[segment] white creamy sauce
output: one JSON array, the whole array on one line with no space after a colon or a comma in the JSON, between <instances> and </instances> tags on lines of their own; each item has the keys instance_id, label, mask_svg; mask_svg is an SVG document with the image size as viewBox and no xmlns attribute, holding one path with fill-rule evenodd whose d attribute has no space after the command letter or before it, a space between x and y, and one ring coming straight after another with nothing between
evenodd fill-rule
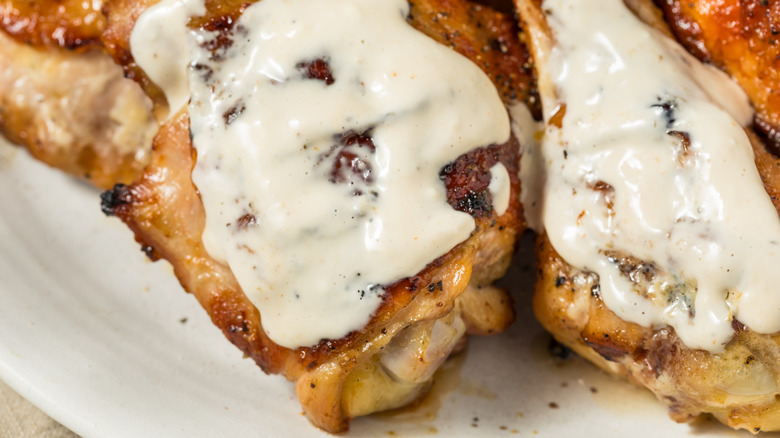
<instances>
[{"instance_id":1,"label":"white creamy sauce","mask_svg":"<svg viewBox=\"0 0 780 438\"><path fill-rule=\"evenodd\" d=\"M474 148L507 141L510 134L509 116L489 78L467 59L414 30L406 21L409 6L405 0L266 0L250 5L234 25L231 45L212 53L206 48L217 36L205 31L189 32L182 17L200 12L204 0L166 1L146 12L133 32L136 59L147 73L181 69L181 60L171 63L153 56L149 47L178 47L183 34L188 41L189 80L163 87L172 102L180 102L178 85L188 81L189 113L198 160L192 176L205 206L207 221L203 239L209 254L229 265L246 294L261 312L265 332L278 344L293 348L341 337L364 326L382 301L383 287L420 271L429 263L469 237L475 225L472 217L449 206L439 173L442 167ZM494 168L491 190L497 200L508 203L509 179L505 168ZM148 28L164 21L169 29L155 36ZM326 64L330 74L313 77L312 68Z\"/></svg>"},{"instance_id":2,"label":"white creamy sauce","mask_svg":"<svg viewBox=\"0 0 780 438\"><path fill-rule=\"evenodd\" d=\"M646 326L672 326L687 346L719 352L734 334L731 322L734 317L756 332L771 333L780 330L780 273L780 219L764 189L756 168L750 142L741 125L749 122L752 111L737 86L719 71L702 65L679 46L636 19L620 0L548 0L543 3L556 45L541 73L551 77L557 96L543 96L547 129L542 149L547 170L542 220L555 249L573 266L599 274L601 296L608 307L624 319ZM615 257L628 254L650 266L655 275L648 288L637 287L619 268ZM561 104L566 106L561 130L555 126L555 114ZM641 269L634 274L641 281Z\"/></svg>"},{"instance_id":3,"label":"white creamy sauce","mask_svg":"<svg viewBox=\"0 0 780 438\"><path fill-rule=\"evenodd\" d=\"M491 178L488 189L491 194L493 209L496 215L500 216L504 214L509 206L511 189L510 182L510 176L505 166L499 162L494 165L490 170Z\"/></svg>"},{"instance_id":4,"label":"white creamy sauce","mask_svg":"<svg viewBox=\"0 0 780 438\"><path fill-rule=\"evenodd\" d=\"M190 95L187 77L187 68L190 62L189 55L189 42L192 34L185 29L190 17L205 15L206 9L203 0L161 0L158 4L144 12L137 21L130 38L131 54L138 65L142 67L147 75L164 93L168 101L170 115L174 114L188 103Z\"/></svg>"},{"instance_id":5,"label":"white creamy sauce","mask_svg":"<svg viewBox=\"0 0 780 438\"><path fill-rule=\"evenodd\" d=\"M528 228L540 233L543 229L541 216L542 198L543 187L545 182L545 166L542 154L540 140L543 136L544 124L535 120L527 106L523 103L517 103L508 107L511 118L512 131L520 145L520 167L518 173L521 184L520 200L523 207L523 212Z\"/></svg>"}]
</instances>

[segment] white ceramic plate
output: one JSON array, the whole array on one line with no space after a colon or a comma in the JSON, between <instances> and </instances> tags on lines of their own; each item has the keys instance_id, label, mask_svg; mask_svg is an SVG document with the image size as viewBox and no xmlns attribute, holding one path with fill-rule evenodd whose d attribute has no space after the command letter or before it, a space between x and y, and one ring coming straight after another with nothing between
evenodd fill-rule
<instances>
[{"instance_id":1,"label":"white ceramic plate","mask_svg":"<svg viewBox=\"0 0 780 438\"><path fill-rule=\"evenodd\" d=\"M267 376L222 337L192 297L183 292L165 263L150 263L140 251L130 232L116 219L104 217L100 211L98 192L31 160L25 153L0 142L0 317L0 378L57 420L84 437L328 436L308 423L294 397L292 386L279 376ZM528 261L518 260L506 281L517 298L518 322L505 335L472 339L468 349L445 366L431 395L418 407L393 414L376 415L352 422L353 436L468 436L481 435L638 437L677 436L744 436L708 420L692 426L673 423L649 393L613 379L579 359L557 360L548 351L549 338L534 321L528 309L533 271Z\"/></svg>"}]
</instances>

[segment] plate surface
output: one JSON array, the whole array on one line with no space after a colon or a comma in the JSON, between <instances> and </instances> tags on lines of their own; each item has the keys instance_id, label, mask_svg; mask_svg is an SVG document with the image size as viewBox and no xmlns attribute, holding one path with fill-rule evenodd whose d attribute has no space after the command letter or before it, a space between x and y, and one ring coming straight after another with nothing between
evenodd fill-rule
<instances>
[{"instance_id":1,"label":"plate surface","mask_svg":"<svg viewBox=\"0 0 780 438\"><path fill-rule=\"evenodd\" d=\"M223 338L191 296L184 293L165 262L149 263L121 221L101 215L98 192L36 162L24 152L0 142L0 370L0 378L65 426L86 438L97 437L330 436L312 427L302 414L291 385L279 376L267 376ZM611 437L753 436L748 433L731 431L707 419L691 426L669 421L664 408L647 392L610 377L577 358L555 359L548 350L550 338L534 321L528 308L532 289L533 271L528 252L531 240L526 236L523 251L503 284L511 289L517 301L518 321L505 335L472 339L466 351L448 362L438 374L432 393L416 408L358 419L352 423L352 436L506 436L588 436Z\"/></svg>"}]
</instances>

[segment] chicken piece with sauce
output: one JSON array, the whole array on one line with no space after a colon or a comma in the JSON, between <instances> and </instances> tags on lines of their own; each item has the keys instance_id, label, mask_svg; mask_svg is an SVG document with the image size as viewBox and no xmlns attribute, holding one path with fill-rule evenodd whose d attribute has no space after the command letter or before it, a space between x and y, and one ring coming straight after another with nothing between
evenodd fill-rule
<instances>
[{"instance_id":1,"label":"chicken piece with sauce","mask_svg":"<svg viewBox=\"0 0 780 438\"><path fill-rule=\"evenodd\" d=\"M672 419L685 422L707 413L732 427L754 432L780 430L780 296L777 292L780 231L777 198L777 162L753 130L751 100L761 120L773 120L774 106L766 94L756 92L729 60L713 56L712 61L727 68L745 88L747 95L723 72L701 63L672 40L658 10L646 2L600 1L516 1L529 40L537 73L545 123L541 147L545 177L537 245L539 275L533 306L539 321L561 342L600 367L648 388L668 407ZM743 66L761 57L746 50L746 44L725 41L719 52L739 51ZM712 16L732 10L721 2L707 2ZM761 78L774 78L775 70L764 72Z\"/></svg>"},{"instance_id":2,"label":"chicken piece with sauce","mask_svg":"<svg viewBox=\"0 0 780 438\"><path fill-rule=\"evenodd\" d=\"M519 200L519 147L508 109L518 118L531 118L523 102L535 103L528 58L512 18L478 3L425 0L328 1L318 2L264 0L260 2L170 1L107 1L108 24L103 41L114 57L142 86L166 120L155 139L151 162L139 181L118 186L103 195L103 210L124 220L150 257L168 259L185 289L194 295L226 337L269 373L281 374L295 382L296 393L310 421L331 433L347 430L350 418L409 404L425 393L438 366L462 346L466 336L495 334L504 330L513 318L510 297L490 284L505 272L524 221Z\"/></svg>"}]
</instances>

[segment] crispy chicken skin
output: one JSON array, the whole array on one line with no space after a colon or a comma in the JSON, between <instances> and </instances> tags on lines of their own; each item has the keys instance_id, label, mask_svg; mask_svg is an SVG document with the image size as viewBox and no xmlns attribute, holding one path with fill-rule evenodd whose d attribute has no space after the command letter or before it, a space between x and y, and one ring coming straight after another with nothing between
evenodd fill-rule
<instances>
[{"instance_id":1,"label":"crispy chicken skin","mask_svg":"<svg viewBox=\"0 0 780 438\"><path fill-rule=\"evenodd\" d=\"M137 178L148 161L152 138L158 127L151 113L152 103L136 83L123 77L123 72L101 48L99 36L104 23L98 2L23 2L7 1L0 4L0 133L12 142L26 147L35 158L101 188L109 188L118 182L128 183Z\"/></svg>"},{"instance_id":2,"label":"crispy chicken skin","mask_svg":"<svg viewBox=\"0 0 780 438\"><path fill-rule=\"evenodd\" d=\"M210 257L201 242L205 221L205 210L190 175L198 155L191 143L188 116L183 109L165 123L154 140L152 160L142 177L131 185L119 185L102 195L104 211L122 219L133 231L150 258L168 259L184 288L194 295L226 337L268 373L279 373L295 383L296 393L307 416L314 424L332 433L347 430L350 418L404 405L422 396L431 384L433 373L451 352L463 347L463 334L487 335L503 331L513 319L510 299L505 292L489 285L503 273L510 262L516 238L525 226L519 201L519 146L514 136L505 144L489 145L466 154L442 169L440 176L447 189L448 202L455 208L473 215L477 225L470 237L415 275L386 286L382 303L366 327L341 338L294 350L279 346L266 337L258 310L247 299L229 268ZM505 102L534 101L527 53L516 37L517 29L509 18L486 7L466 2L420 0L413 2L409 22L438 41L445 41L483 67L495 82ZM106 6L109 24L105 39L107 47L132 78L136 78L159 105L165 105L162 95L133 62L128 45L129 31L142 10L153 2L109 1ZM510 206L500 217L493 209L489 190L490 168L499 161L507 168L511 181ZM244 7L242 3L223 2L219 8L207 1L210 12L202 22L189 24L219 30L228 28Z\"/></svg>"},{"instance_id":3,"label":"crispy chicken skin","mask_svg":"<svg viewBox=\"0 0 780 438\"><path fill-rule=\"evenodd\" d=\"M682 45L701 60L715 64L730 74L745 90L756 110L755 123L758 129L774 143L780 142L780 95L777 91L780 87L780 48L778 36L780 29L780 2L773 0L701 0L691 1L669 0L656 0L673 32Z\"/></svg>"},{"instance_id":4,"label":"crispy chicken skin","mask_svg":"<svg viewBox=\"0 0 780 438\"><path fill-rule=\"evenodd\" d=\"M599 280L597 275L576 269L563 260L552 246L546 234L542 232L537 238L536 246L538 279L533 300L534 312L541 324L560 342L605 370L624 377L651 390L669 409L670 417L679 422L689 421L702 414L710 414L729 426L754 432L780 430L780 334L764 335L753 332L735 320L733 324L735 334L722 353L717 354L685 346L670 327L648 328L623 320L606 307L599 294ZM539 6L528 2L518 2L522 19L531 38L531 52L537 60L549 52L553 41ZM776 208L780 211L777 195L780 172L777 159L768 152L757 134L748 131L755 154L756 165ZM640 261L629 257L623 257L616 262L625 268L626 273L641 269ZM638 6L647 11L638 1L628 4L636 11ZM654 25L653 14L640 14Z\"/></svg>"},{"instance_id":5,"label":"crispy chicken skin","mask_svg":"<svg viewBox=\"0 0 780 438\"><path fill-rule=\"evenodd\" d=\"M101 10L103 1L65 0L46 0L42 1L26 0L2 0L0 4L0 28L20 42L35 46L44 46L59 47L67 49L77 49L100 44L100 37L105 26L105 18Z\"/></svg>"}]
</instances>

